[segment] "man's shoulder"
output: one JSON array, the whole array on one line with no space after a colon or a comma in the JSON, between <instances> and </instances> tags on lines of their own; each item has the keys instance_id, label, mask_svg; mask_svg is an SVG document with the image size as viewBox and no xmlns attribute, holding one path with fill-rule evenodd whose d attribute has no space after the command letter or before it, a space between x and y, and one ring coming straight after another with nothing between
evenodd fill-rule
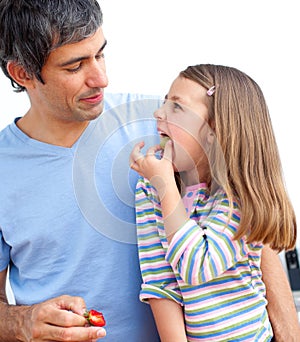
<instances>
[{"instance_id":1,"label":"man's shoulder","mask_svg":"<svg viewBox=\"0 0 300 342\"><path fill-rule=\"evenodd\" d=\"M12 124L10 124L0 130L0 145L2 146L6 144L10 144L10 140L15 136L13 136L11 128Z\"/></svg>"}]
</instances>

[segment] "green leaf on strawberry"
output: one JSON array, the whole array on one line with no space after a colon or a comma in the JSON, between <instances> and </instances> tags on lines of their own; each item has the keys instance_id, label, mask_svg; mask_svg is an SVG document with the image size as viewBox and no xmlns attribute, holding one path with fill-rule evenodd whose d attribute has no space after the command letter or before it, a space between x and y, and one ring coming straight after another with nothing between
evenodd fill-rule
<instances>
[{"instance_id":1,"label":"green leaf on strawberry","mask_svg":"<svg viewBox=\"0 0 300 342\"><path fill-rule=\"evenodd\" d=\"M160 139L160 146L163 150L164 149L166 144L170 139L168 136L161 136Z\"/></svg>"}]
</instances>

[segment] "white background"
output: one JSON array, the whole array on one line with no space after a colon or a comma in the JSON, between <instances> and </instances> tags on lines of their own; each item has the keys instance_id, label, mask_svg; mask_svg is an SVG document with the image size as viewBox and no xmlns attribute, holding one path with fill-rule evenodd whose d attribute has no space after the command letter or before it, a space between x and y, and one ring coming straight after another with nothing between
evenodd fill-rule
<instances>
[{"instance_id":1,"label":"white background","mask_svg":"<svg viewBox=\"0 0 300 342\"><path fill-rule=\"evenodd\" d=\"M105 51L108 75L110 80L109 91L116 92L135 92L165 95L171 82L183 68L189 65L204 63L222 64L236 67L250 75L261 86L268 103L281 156L287 188L298 218L300 217L299 174L298 166L299 150L299 95L300 65L299 40L300 26L298 4L298 0L184 0L155 0L149 1L127 0L98 0L104 12L103 31L109 43ZM14 94L8 80L0 72L1 105L0 110L0 128L11 122L14 117L23 115L29 106L26 94Z\"/></svg>"}]
</instances>

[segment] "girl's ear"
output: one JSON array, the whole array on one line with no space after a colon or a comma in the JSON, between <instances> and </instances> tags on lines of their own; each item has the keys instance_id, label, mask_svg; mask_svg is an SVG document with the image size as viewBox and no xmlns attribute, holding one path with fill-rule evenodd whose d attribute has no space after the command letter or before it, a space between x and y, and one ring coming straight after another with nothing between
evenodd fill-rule
<instances>
[{"instance_id":1,"label":"girl's ear","mask_svg":"<svg viewBox=\"0 0 300 342\"><path fill-rule=\"evenodd\" d=\"M7 70L10 76L15 82L24 87L27 89L33 87L33 79L24 68L24 67L19 64L18 63L13 61L9 61L7 64Z\"/></svg>"},{"instance_id":2,"label":"girl's ear","mask_svg":"<svg viewBox=\"0 0 300 342\"><path fill-rule=\"evenodd\" d=\"M207 142L210 146L214 143L215 135L214 131L212 130L210 130L207 135Z\"/></svg>"},{"instance_id":3,"label":"girl's ear","mask_svg":"<svg viewBox=\"0 0 300 342\"><path fill-rule=\"evenodd\" d=\"M211 146L215 141L216 136L215 135L215 123L213 122L209 122L208 126L209 126L206 139L207 139L207 143Z\"/></svg>"}]
</instances>

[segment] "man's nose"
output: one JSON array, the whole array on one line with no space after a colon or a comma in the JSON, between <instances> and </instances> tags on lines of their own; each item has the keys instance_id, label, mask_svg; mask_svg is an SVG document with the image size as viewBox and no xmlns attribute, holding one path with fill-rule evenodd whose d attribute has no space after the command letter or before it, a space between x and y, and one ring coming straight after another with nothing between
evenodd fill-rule
<instances>
[{"instance_id":1,"label":"man's nose","mask_svg":"<svg viewBox=\"0 0 300 342\"><path fill-rule=\"evenodd\" d=\"M95 88L100 87L98 88L103 88L107 87L108 83L108 79L107 77L105 63L104 61L100 62L96 60L95 60L88 73L86 82L90 88Z\"/></svg>"}]
</instances>

